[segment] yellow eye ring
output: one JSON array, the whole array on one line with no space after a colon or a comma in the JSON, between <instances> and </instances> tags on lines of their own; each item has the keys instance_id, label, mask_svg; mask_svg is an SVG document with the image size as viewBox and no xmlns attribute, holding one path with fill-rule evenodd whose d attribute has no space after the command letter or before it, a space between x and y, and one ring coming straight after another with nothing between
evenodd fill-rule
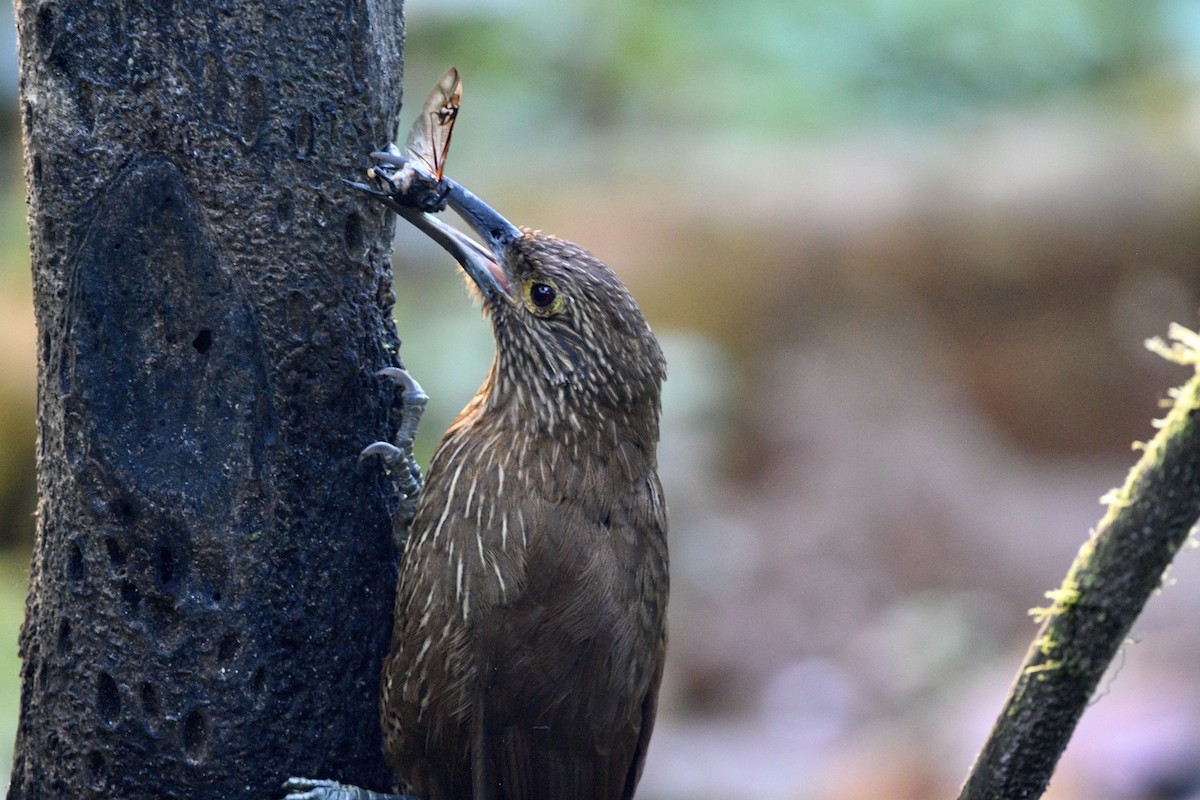
<instances>
[{"instance_id":1,"label":"yellow eye ring","mask_svg":"<svg viewBox=\"0 0 1200 800\"><path fill-rule=\"evenodd\" d=\"M524 283L523 290L523 296L525 305L530 312L542 316L552 316L561 312L564 306L564 300L553 282L546 280L529 280Z\"/></svg>"}]
</instances>

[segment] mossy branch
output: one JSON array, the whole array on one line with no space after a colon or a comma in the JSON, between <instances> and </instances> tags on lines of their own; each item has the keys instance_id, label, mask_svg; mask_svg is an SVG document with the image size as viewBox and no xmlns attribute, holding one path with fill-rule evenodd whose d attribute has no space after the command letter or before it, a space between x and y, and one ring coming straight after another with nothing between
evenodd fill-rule
<instances>
[{"instance_id":1,"label":"mossy branch","mask_svg":"<svg viewBox=\"0 0 1200 800\"><path fill-rule=\"evenodd\" d=\"M1082 546L1060 589L1047 593L1052 605L1034 612L1043 621L1003 709L959 796L959 800L1033 799L1042 796L1057 763L1097 685L1150 595L1160 586L1165 572L1200 516L1200 344L1200 335L1174 324L1169 333L1175 344L1168 346L1157 338L1146 343L1149 348L1173 361L1193 366L1198 373L1184 386L1172 392L1173 403L1166 417L1156 423L1159 429L1121 488L1106 495L1107 511L1096 530Z\"/></svg>"}]
</instances>

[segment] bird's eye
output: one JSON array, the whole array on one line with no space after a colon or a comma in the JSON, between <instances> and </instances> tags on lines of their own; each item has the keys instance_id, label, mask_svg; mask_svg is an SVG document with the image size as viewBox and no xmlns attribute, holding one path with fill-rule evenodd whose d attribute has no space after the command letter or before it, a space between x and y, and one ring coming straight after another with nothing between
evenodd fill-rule
<instances>
[{"instance_id":1,"label":"bird's eye","mask_svg":"<svg viewBox=\"0 0 1200 800\"><path fill-rule=\"evenodd\" d=\"M553 287L544 283L534 283L530 288L530 299L534 306L545 309L550 306L556 298L557 294Z\"/></svg>"},{"instance_id":2,"label":"bird's eye","mask_svg":"<svg viewBox=\"0 0 1200 800\"><path fill-rule=\"evenodd\" d=\"M524 298L527 309L537 315L545 317L554 316L563 310L564 304L563 298L559 293L557 288L552 282L531 280L524 284Z\"/></svg>"}]
</instances>

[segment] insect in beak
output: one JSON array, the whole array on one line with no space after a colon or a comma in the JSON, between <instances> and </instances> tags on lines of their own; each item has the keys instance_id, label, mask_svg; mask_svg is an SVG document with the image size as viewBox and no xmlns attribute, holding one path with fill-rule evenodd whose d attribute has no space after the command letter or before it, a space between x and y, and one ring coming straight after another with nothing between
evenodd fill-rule
<instances>
[{"instance_id":1,"label":"insect in beak","mask_svg":"<svg viewBox=\"0 0 1200 800\"><path fill-rule=\"evenodd\" d=\"M523 233L473 194L443 174L455 121L461 104L462 82L457 70L451 67L433 87L410 131L403 154L393 146L371 154L374 163L367 171L368 178L374 185L345 181L350 185L375 197L446 249L464 269L489 303L513 299L513 293L503 266L506 248ZM432 215L450 206L483 240L483 245Z\"/></svg>"}]
</instances>

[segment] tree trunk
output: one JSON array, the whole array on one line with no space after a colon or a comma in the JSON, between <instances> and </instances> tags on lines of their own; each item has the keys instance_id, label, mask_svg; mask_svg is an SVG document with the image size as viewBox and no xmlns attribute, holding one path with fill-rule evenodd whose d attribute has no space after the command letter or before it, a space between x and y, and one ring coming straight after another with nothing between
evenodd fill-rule
<instances>
[{"instance_id":1,"label":"tree trunk","mask_svg":"<svg viewBox=\"0 0 1200 800\"><path fill-rule=\"evenodd\" d=\"M396 411L392 387L372 373L397 360L388 257L392 224L386 213L340 185L340 178L360 176L365 153L388 140L399 108L403 36L401 0L210 0L96 3L17 0L21 92L39 353L38 529L21 647L23 691L10 798L272 798L289 774L317 775L385 789L377 710L378 676L389 633L396 561L389 536L396 492L380 469L355 465L364 443L388 436Z\"/></svg>"}]
</instances>

